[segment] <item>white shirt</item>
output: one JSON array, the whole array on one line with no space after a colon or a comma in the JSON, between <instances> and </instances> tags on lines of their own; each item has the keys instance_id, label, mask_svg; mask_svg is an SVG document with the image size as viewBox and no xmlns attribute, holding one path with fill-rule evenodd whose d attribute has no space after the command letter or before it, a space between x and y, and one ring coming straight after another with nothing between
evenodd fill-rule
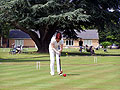
<instances>
[{"instance_id":1,"label":"white shirt","mask_svg":"<svg viewBox=\"0 0 120 90\"><path fill-rule=\"evenodd\" d=\"M52 48L51 43L53 43L56 50L58 50L58 46L62 45L64 41L63 40L62 38L58 43L55 38L56 37L52 37L51 41L49 45L49 49L51 52Z\"/></svg>"}]
</instances>

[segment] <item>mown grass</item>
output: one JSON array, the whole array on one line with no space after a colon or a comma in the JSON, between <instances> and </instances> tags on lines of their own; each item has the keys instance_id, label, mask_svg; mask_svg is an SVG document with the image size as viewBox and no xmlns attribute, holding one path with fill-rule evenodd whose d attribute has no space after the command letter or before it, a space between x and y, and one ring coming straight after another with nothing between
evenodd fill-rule
<instances>
[{"instance_id":1,"label":"mown grass","mask_svg":"<svg viewBox=\"0 0 120 90\"><path fill-rule=\"evenodd\" d=\"M51 76L49 72L50 72L49 63L50 63L49 58L49 54L45 54L31 53L37 49L28 49L29 53L25 53L13 55L9 54L9 49L0 49L0 90L120 90L120 50L118 49L113 50L108 50L107 54L102 50L96 51L97 56L90 56L89 53L85 52L83 53L79 53L78 49L64 49L64 52L63 52L61 57L63 72L67 74L67 77L60 76L55 72L55 76ZM40 61L40 70L36 70L36 61ZM94 57L97 57L97 63L94 63ZM55 66L55 70L56 70L56 64ZM68 55L65 54L68 53Z\"/></svg>"}]
</instances>

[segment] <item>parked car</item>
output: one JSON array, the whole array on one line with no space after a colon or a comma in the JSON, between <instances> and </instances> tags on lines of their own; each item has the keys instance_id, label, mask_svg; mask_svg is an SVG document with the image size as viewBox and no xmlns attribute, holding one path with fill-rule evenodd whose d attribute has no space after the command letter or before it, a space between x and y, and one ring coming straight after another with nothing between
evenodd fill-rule
<instances>
[{"instance_id":1,"label":"parked car","mask_svg":"<svg viewBox=\"0 0 120 90\"><path fill-rule=\"evenodd\" d=\"M108 46L108 48L113 49L118 49L119 47L120 46L114 44L110 46Z\"/></svg>"}]
</instances>

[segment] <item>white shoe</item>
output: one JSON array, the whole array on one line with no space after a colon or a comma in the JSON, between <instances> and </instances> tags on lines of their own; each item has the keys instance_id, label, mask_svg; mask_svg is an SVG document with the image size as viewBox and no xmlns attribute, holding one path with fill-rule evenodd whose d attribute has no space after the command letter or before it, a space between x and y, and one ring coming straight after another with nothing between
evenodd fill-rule
<instances>
[{"instance_id":1,"label":"white shoe","mask_svg":"<svg viewBox=\"0 0 120 90\"><path fill-rule=\"evenodd\" d=\"M61 76L64 74L59 74Z\"/></svg>"},{"instance_id":2,"label":"white shoe","mask_svg":"<svg viewBox=\"0 0 120 90\"><path fill-rule=\"evenodd\" d=\"M63 71L61 71L57 74L59 75L62 75Z\"/></svg>"},{"instance_id":3,"label":"white shoe","mask_svg":"<svg viewBox=\"0 0 120 90\"><path fill-rule=\"evenodd\" d=\"M51 76L55 76L53 75L55 74L50 72Z\"/></svg>"}]
</instances>

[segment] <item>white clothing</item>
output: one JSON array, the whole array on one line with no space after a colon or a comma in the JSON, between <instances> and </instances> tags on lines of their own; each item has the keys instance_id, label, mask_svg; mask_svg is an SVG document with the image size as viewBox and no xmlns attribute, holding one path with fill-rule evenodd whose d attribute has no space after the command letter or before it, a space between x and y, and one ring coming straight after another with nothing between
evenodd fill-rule
<instances>
[{"instance_id":1,"label":"white clothing","mask_svg":"<svg viewBox=\"0 0 120 90\"><path fill-rule=\"evenodd\" d=\"M61 39L58 43L55 38L56 37L52 37L51 41L49 45L49 51L53 50L51 44L52 42L54 45L56 50L59 50L58 46L62 45L63 43L63 39Z\"/></svg>"},{"instance_id":2,"label":"white clothing","mask_svg":"<svg viewBox=\"0 0 120 90\"><path fill-rule=\"evenodd\" d=\"M59 53L55 52L52 47L51 44L52 43L53 43L56 50L57 51L60 49L57 47L63 44L63 40L61 40L57 43L56 39L55 38L54 36L51 40L50 44L49 45L50 60L50 67L51 73L50 71L51 75L54 75L54 69L55 57L56 55L56 60L57 68L57 72L60 73L60 60L59 62L60 57Z\"/></svg>"},{"instance_id":3,"label":"white clothing","mask_svg":"<svg viewBox=\"0 0 120 90\"><path fill-rule=\"evenodd\" d=\"M50 67L51 73L50 71L51 75L54 75L54 70L55 58L55 54L56 56L56 60L57 68L57 72L60 73L60 64L59 60L60 58L58 53L54 53L56 52L52 50L51 52L50 50Z\"/></svg>"}]
</instances>

